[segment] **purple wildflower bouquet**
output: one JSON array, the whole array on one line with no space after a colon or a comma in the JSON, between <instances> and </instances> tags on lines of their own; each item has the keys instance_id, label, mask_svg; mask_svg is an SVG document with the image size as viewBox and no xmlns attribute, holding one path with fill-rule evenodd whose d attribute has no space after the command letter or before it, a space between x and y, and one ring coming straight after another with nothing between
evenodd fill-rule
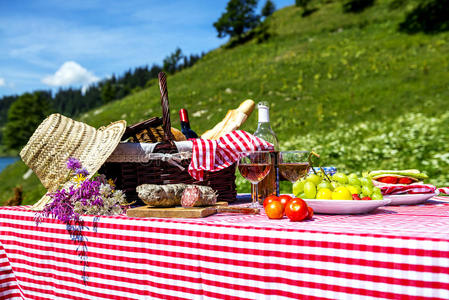
<instances>
[{"instance_id":1,"label":"purple wildflower bouquet","mask_svg":"<svg viewBox=\"0 0 449 300\"><path fill-rule=\"evenodd\" d=\"M68 179L62 188L52 193L47 194L54 200L45 206L40 216L45 217L52 216L65 223L68 224L72 221L79 222L81 215L111 215L120 214L132 203L127 203L123 191L115 189L115 183L111 180L106 180L105 175L99 175L88 178L89 174L87 170L83 168L79 160L75 158L68 158L67 167L69 171Z\"/></svg>"}]
</instances>

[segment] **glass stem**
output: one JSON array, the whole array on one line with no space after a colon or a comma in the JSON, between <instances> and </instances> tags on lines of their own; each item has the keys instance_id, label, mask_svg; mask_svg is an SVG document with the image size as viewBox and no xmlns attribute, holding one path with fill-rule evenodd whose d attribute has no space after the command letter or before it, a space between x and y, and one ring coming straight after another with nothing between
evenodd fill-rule
<instances>
[{"instance_id":1,"label":"glass stem","mask_svg":"<svg viewBox=\"0 0 449 300\"><path fill-rule=\"evenodd\" d=\"M258 184L256 183L257 184L252 184L252 190L253 188L252 196L253 194L252 202L251 206L253 207L257 207L258 201L258 187L257 189Z\"/></svg>"}]
</instances>

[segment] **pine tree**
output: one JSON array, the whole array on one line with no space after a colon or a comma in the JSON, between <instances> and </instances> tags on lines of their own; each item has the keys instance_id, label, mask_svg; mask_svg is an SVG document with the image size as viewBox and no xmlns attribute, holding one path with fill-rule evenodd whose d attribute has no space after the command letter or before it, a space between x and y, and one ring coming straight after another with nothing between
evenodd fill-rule
<instances>
[{"instance_id":1,"label":"pine tree","mask_svg":"<svg viewBox=\"0 0 449 300\"><path fill-rule=\"evenodd\" d=\"M101 97L104 103L107 103L115 99L116 93L116 89L114 84L112 84L110 80L107 80L101 89Z\"/></svg>"},{"instance_id":2,"label":"pine tree","mask_svg":"<svg viewBox=\"0 0 449 300\"><path fill-rule=\"evenodd\" d=\"M184 56L181 49L179 47L175 49L175 51L163 60L163 70L167 72L172 74L176 72L177 71L179 66L179 62L183 59Z\"/></svg>"},{"instance_id":3,"label":"pine tree","mask_svg":"<svg viewBox=\"0 0 449 300\"><path fill-rule=\"evenodd\" d=\"M307 11L307 7L310 1L311 0L295 0L296 7L297 6L302 7L304 11Z\"/></svg>"},{"instance_id":4,"label":"pine tree","mask_svg":"<svg viewBox=\"0 0 449 300\"><path fill-rule=\"evenodd\" d=\"M38 126L52 110L50 102L45 95L41 95L38 91L32 94L26 93L20 96L11 106L8 112L8 120L4 129L3 141L4 145L11 149L18 149L25 145L35 130Z\"/></svg>"},{"instance_id":5,"label":"pine tree","mask_svg":"<svg viewBox=\"0 0 449 300\"><path fill-rule=\"evenodd\" d=\"M273 14L276 9L274 4L271 0L267 0L263 8L262 9L262 13L261 11L262 16L266 18L267 17Z\"/></svg>"},{"instance_id":6,"label":"pine tree","mask_svg":"<svg viewBox=\"0 0 449 300\"><path fill-rule=\"evenodd\" d=\"M256 15L255 11L257 4L257 0L230 0L227 5L226 10L221 16L213 25L216 29L218 33L218 37L222 38L226 36L241 38L243 34L252 29L256 27L260 22L260 16Z\"/></svg>"}]
</instances>

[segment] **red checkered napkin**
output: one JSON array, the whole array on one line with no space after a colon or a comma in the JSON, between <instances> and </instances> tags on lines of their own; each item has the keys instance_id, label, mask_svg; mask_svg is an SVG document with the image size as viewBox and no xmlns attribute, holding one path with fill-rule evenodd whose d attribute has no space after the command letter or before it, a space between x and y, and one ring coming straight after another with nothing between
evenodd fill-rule
<instances>
[{"instance_id":1,"label":"red checkered napkin","mask_svg":"<svg viewBox=\"0 0 449 300\"><path fill-rule=\"evenodd\" d=\"M433 193L437 192L438 193L449 194L449 187L441 188L436 188L435 186L426 184L413 184L409 185L402 185L388 186L380 187L381 190L383 195L404 194L414 194L429 193Z\"/></svg>"},{"instance_id":2,"label":"red checkered napkin","mask_svg":"<svg viewBox=\"0 0 449 300\"><path fill-rule=\"evenodd\" d=\"M192 159L188 171L191 176L200 181L204 179L204 171L218 171L230 166L239 159L239 153L249 151L268 151L274 149L273 145L242 130L236 130L216 140L196 139L192 139L193 144L192 153Z\"/></svg>"}]
</instances>

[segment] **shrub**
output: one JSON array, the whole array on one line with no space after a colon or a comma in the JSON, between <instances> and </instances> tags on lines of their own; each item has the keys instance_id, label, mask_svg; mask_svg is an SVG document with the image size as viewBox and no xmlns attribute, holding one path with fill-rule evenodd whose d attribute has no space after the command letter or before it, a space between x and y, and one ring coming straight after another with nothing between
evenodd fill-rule
<instances>
[{"instance_id":1,"label":"shrub","mask_svg":"<svg viewBox=\"0 0 449 300\"><path fill-rule=\"evenodd\" d=\"M296 0L295 2L296 6L303 8L305 10L307 10L307 7L310 2L310 0Z\"/></svg>"},{"instance_id":2,"label":"shrub","mask_svg":"<svg viewBox=\"0 0 449 300\"><path fill-rule=\"evenodd\" d=\"M376 0L344 0L343 3L343 12L347 13L349 12L356 13L360 12L373 5L375 1Z\"/></svg>"},{"instance_id":3,"label":"shrub","mask_svg":"<svg viewBox=\"0 0 449 300\"><path fill-rule=\"evenodd\" d=\"M417 5L417 7L407 14L405 20L399 24L399 30L410 33L415 33L421 31L427 33L435 33L449 30L449 0L425 0Z\"/></svg>"},{"instance_id":4,"label":"shrub","mask_svg":"<svg viewBox=\"0 0 449 300\"><path fill-rule=\"evenodd\" d=\"M397 9L403 7L407 2L407 0L392 0L394 1L390 2L389 7L391 9Z\"/></svg>"}]
</instances>

